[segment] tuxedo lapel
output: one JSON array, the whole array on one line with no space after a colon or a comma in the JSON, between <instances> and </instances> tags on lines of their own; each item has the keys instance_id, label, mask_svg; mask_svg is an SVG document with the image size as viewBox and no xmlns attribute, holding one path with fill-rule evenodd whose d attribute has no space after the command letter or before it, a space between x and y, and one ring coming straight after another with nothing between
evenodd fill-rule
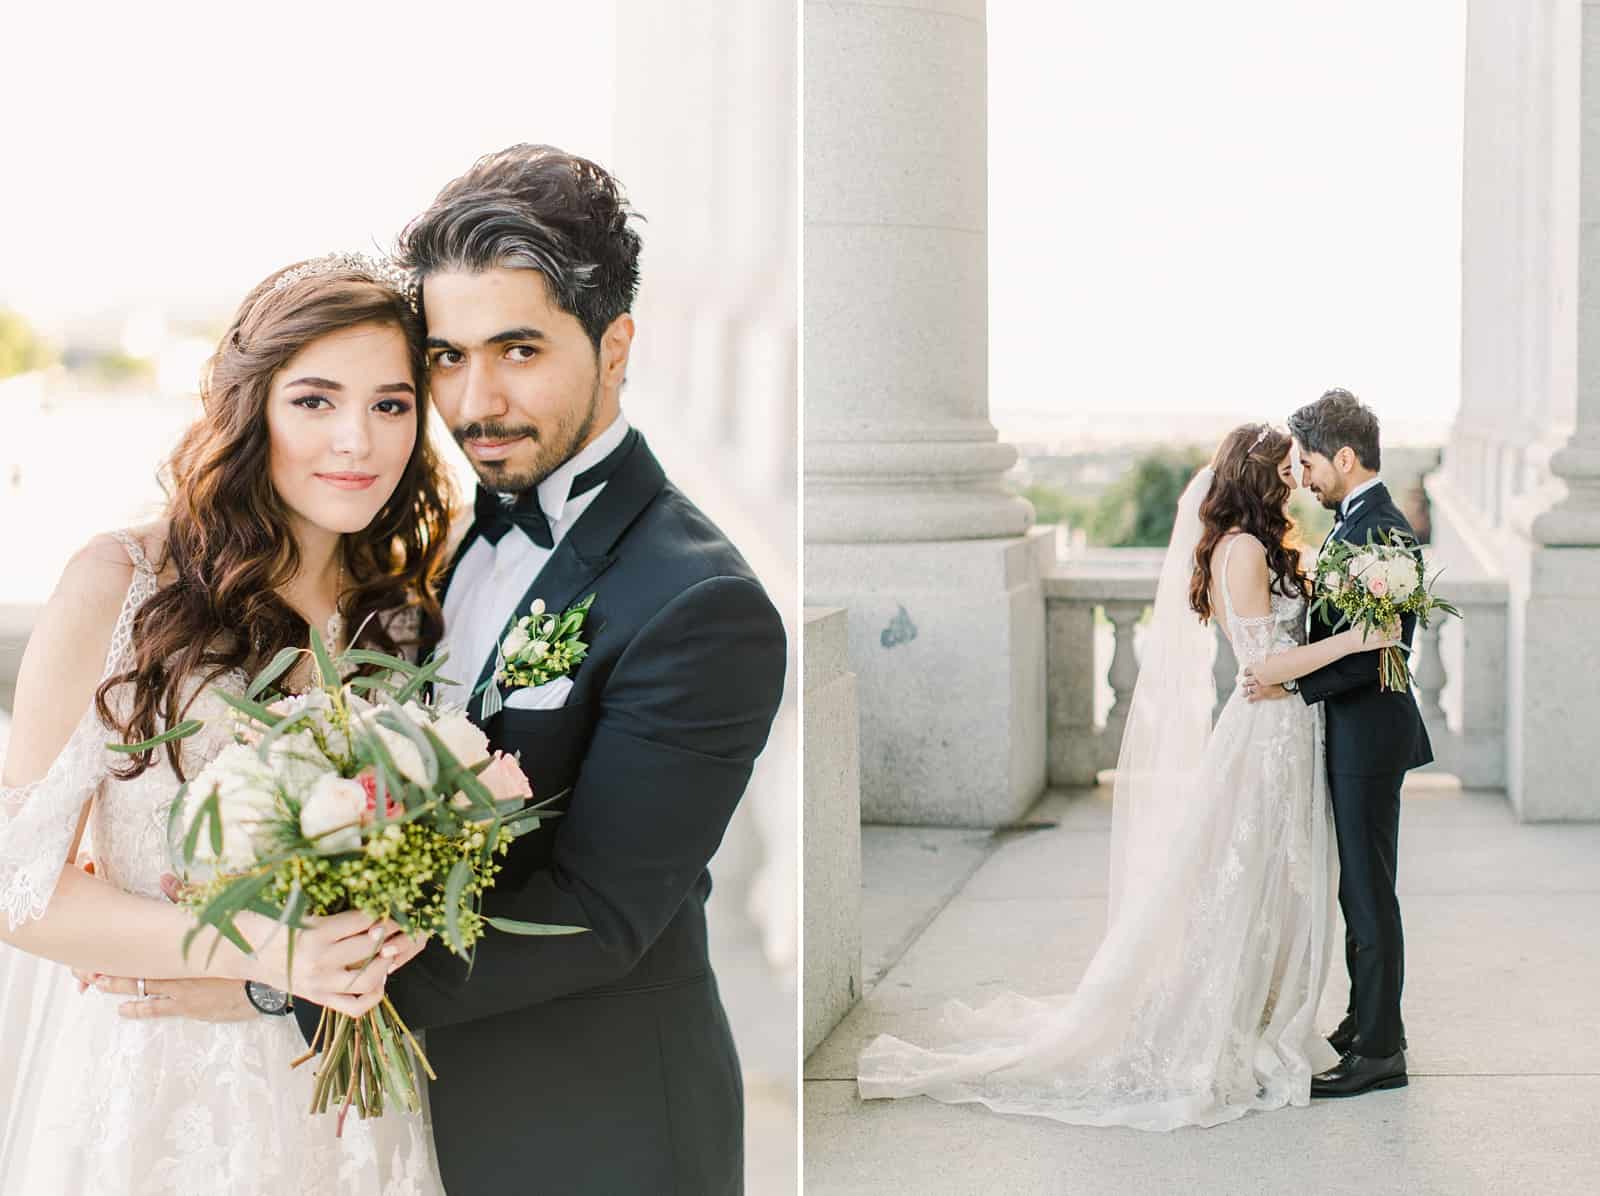
<instances>
[{"instance_id":1,"label":"tuxedo lapel","mask_svg":"<svg viewBox=\"0 0 1600 1196\"><path fill-rule=\"evenodd\" d=\"M1357 500L1356 508L1345 521L1338 534L1340 540L1363 548L1366 543L1364 529L1369 519L1379 510L1390 503L1390 496L1385 486L1380 483L1362 494Z\"/></svg>"},{"instance_id":2,"label":"tuxedo lapel","mask_svg":"<svg viewBox=\"0 0 1600 1196\"><path fill-rule=\"evenodd\" d=\"M542 599L548 612L559 614L580 598L617 558L614 550L621 537L665 485L665 474L637 429L630 429L623 461L588 508L566 534L524 592L506 625L497 632L495 643L475 679L474 693L494 672L498 646L512 622L528 613L535 599Z\"/></svg>"}]
</instances>

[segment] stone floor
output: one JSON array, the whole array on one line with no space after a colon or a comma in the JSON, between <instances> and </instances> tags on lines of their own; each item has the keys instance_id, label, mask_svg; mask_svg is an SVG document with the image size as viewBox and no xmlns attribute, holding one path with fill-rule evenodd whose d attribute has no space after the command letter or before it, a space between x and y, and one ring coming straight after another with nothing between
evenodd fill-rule
<instances>
[{"instance_id":1,"label":"stone floor","mask_svg":"<svg viewBox=\"0 0 1600 1196\"><path fill-rule=\"evenodd\" d=\"M923 1196L1136 1193L1334 1193L1390 1194L1569 1193L1600 1191L1600 825L1519 825L1499 793L1464 792L1446 779L1419 776L1407 787L1402 815L1400 892L1406 929L1410 1088L1251 1116L1218 1128L1161 1134L1073 1127L918 1099L862 1103L854 1094L854 1059L863 1041L883 1030L923 1041L945 997L980 998L993 987L1045 993L1071 989L1103 930L1110 791L1051 792L1031 811L1026 828L994 835L960 830L865 828L864 1000L805 1063L804 1103L806 1196L911 1192ZM1324 1001L1324 1026L1335 1025L1348 991L1340 966Z\"/></svg>"}]
</instances>

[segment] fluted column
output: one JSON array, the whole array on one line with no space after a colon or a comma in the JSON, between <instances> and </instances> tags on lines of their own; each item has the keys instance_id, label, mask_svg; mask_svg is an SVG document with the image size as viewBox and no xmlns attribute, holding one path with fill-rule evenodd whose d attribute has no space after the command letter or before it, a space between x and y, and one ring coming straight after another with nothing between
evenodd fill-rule
<instances>
[{"instance_id":1,"label":"fluted column","mask_svg":"<svg viewBox=\"0 0 1600 1196\"><path fill-rule=\"evenodd\" d=\"M941 540L1019 536L1032 522L1028 505L1004 492L1000 479L1017 459L989 422L987 401L986 48L984 0L929 0L891 5L830 2L805 5L805 374L807 539L812 543Z\"/></svg>"},{"instance_id":2,"label":"fluted column","mask_svg":"<svg viewBox=\"0 0 1600 1196\"><path fill-rule=\"evenodd\" d=\"M804 362L806 601L847 608L862 711L862 810L867 820L994 826L1020 814L1044 786L1044 617L1039 575L1051 552L1047 539L1031 533L1032 507L1007 492L1002 479L1017 457L989 422L987 393L986 48L984 0L901 0L893 4L814 0L804 10Z\"/></svg>"},{"instance_id":3,"label":"fluted column","mask_svg":"<svg viewBox=\"0 0 1600 1196\"><path fill-rule=\"evenodd\" d=\"M1576 756L1592 734L1593 677L1600 668L1600 377L1600 6L1575 0L1468 0L1463 231L1462 403L1443 472L1429 480L1438 558L1451 568L1440 585L1448 596L1451 577L1504 580L1505 783L1512 804L1523 819L1600 819L1600 798ZM1501 633L1497 620L1468 611L1467 638ZM1437 697L1423 689L1432 716L1438 718Z\"/></svg>"}]
</instances>

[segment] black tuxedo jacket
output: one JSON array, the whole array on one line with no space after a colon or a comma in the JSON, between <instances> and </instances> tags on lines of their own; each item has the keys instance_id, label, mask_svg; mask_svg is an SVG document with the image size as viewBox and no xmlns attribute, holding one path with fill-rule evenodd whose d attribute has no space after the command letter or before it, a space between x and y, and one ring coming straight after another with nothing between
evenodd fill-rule
<instances>
[{"instance_id":1,"label":"black tuxedo jacket","mask_svg":"<svg viewBox=\"0 0 1600 1196\"><path fill-rule=\"evenodd\" d=\"M1299 691L1306 703L1325 702L1327 766L1330 773L1370 776L1397 774L1432 762L1431 744L1412 692L1384 692L1379 685L1378 651L1352 653L1299 679ZM1336 534L1338 539L1362 546L1383 531L1398 531L1415 541L1415 532L1381 483L1360 496L1357 507ZM1324 616L1312 616L1308 638L1315 643L1333 634L1332 623ZM1402 617L1403 638L1408 647L1414 642L1416 616Z\"/></svg>"},{"instance_id":2,"label":"black tuxedo jacket","mask_svg":"<svg viewBox=\"0 0 1600 1196\"><path fill-rule=\"evenodd\" d=\"M426 1048L439 1077L429 1091L439 1160L449 1192L679 1193L685 1196L743 1191L741 1072L708 959L704 906L712 885L707 869L769 732L785 683L786 639L780 615L736 549L668 479L635 429L622 464L526 588L518 616L538 597L555 613L594 592L586 626L589 648L564 707L551 710L504 709L482 724L494 748L518 754L538 801L570 788L562 816L517 839L483 908L490 915L588 927L583 935L522 937L490 929L478 943L472 971L436 942L390 980L389 993L409 1025L426 1031ZM478 661L450 663L444 672L464 680L480 668Z\"/></svg>"}]
</instances>

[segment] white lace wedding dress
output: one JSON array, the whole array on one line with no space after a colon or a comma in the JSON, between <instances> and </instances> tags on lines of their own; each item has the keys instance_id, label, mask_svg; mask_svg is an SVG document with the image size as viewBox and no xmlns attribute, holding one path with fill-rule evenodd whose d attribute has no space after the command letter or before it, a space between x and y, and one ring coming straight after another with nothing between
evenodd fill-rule
<instances>
[{"instance_id":1,"label":"white lace wedding dress","mask_svg":"<svg viewBox=\"0 0 1600 1196\"><path fill-rule=\"evenodd\" d=\"M0 944L0 1195L9 1196L192 1194L366 1194L388 1196L442 1193L424 1117L393 1113L364 1122L352 1115L338 1140L332 1116L308 1116L312 1063L289 1069L306 1047L293 1017L268 1017L218 1024L179 1019L129 1020L116 1015L121 998L90 990L80 996L67 968ZM0 914L14 926L45 913L86 801L92 801L89 832L99 875L125 890L161 901L160 875L171 870L166 838L168 809L180 784L165 756L131 782L107 776L115 758L104 747L121 736L102 725L92 706L43 780L19 789L0 787ZM156 578L134 539L117 532L136 567L113 637L105 676L130 662L132 615L157 589ZM207 721L203 730L185 742L185 767L191 777L228 742L225 704L208 691L195 702L191 715Z\"/></svg>"},{"instance_id":2,"label":"white lace wedding dress","mask_svg":"<svg viewBox=\"0 0 1600 1196\"><path fill-rule=\"evenodd\" d=\"M999 1112L1034 1115L1081 1125L1120 1125L1149 1130L1215 1125L1254 1111L1309 1103L1310 1076L1338 1061L1314 1023L1331 956L1337 863L1324 775L1321 710L1295 698L1249 703L1236 691L1211 730L1208 646L1181 623L1199 624L1186 608L1188 570L1196 535L1176 534L1158 598L1156 619L1187 645L1168 649L1169 662L1186 652L1187 664L1164 669L1169 688L1153 694L1142 671L1119 766L1116 801L1143 802L1114 829L1111 915L1105 937L1074 994L1042 1000L1010 993L975 1009L950 1001L943 1013L944 1046L919 1047L887 1035L868 1043L858 1062L859 1092L864 1099L924 1094L945 1102L979 1102ZM1270 614L1247 619L1234 614L1223 566L1224 623L1241 668L1305 640L1305 600L1273 594ZM1192 753L1180 742L1185 722L1196 728Z\"/></svg>"}]
</instances>

